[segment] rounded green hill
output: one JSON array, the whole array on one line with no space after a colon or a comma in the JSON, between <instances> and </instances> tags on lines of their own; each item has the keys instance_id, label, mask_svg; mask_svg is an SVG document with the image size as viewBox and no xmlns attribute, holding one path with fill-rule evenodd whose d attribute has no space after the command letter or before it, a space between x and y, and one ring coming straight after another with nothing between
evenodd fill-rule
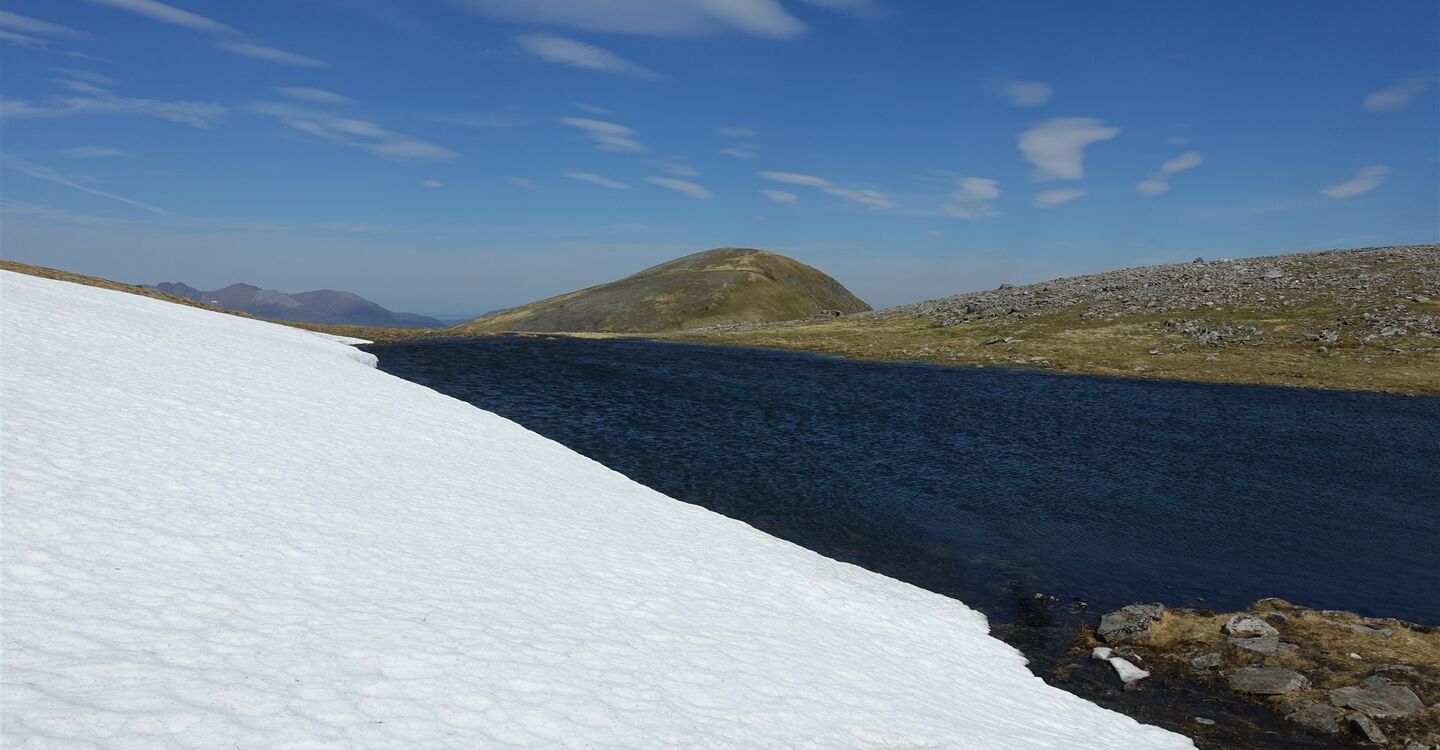
<instances>
[{"instance_id":1,"label":"rounded green hill","mask_svg":"<svg viewBox=\"0 0 1440 750\"><path fill-rule=\"evenodd\" d=\"M770 322L807 318L829 310L847 314L871 309L832 277L788 257L757 249L721 248L697 253L664 263L619 280L494 313L457 325L449 331L464 335L512 331L535 332L651 332L680 330L720 324Z\"/></svg>"}]
</instances>

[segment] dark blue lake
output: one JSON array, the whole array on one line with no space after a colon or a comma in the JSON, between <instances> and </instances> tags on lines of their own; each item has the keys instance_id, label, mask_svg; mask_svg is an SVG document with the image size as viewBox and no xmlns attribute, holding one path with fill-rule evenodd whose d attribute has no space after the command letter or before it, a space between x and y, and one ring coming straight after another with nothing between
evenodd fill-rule
<instances>
[{"instance_id":1,"label":"dark blue lake","mask_svg":"<svg viewBox=\"0 0 1440 750\"><path fill-rule=\"evenodd\" d=\"M505 416L670 496L714 510L811 549L962 600L1003 622L1033 614L1035 593L1088 600L1090 614L1139 600L1235 609L1267 595L1310 605L1440 624L1440 399L1080 377L1029 372L867 363L791 353L642 342L513 337L366 347L379 356L381 369Z\"/></svg>"}]
</instances>

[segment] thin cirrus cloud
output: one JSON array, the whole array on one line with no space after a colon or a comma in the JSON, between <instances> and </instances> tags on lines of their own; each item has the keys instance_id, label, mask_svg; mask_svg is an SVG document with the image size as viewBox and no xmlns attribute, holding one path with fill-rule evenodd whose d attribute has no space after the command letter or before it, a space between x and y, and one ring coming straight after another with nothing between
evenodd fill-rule
<instances>
[{"instance_id":1,"label":"thin cirrus cloud","mask_svg":"<svg viewBox=\"0 0 1440 750\"><path fill-rule=\"evenodd\" d=\"M895 207L896 202L881 192L873 190L845 188L835 185L827 179L816 176L798 173L775 171L764 171L757 174L763 179L785 184L798 185L816 188L828 194L858 203L874 210L883 210Z\"/></svg>"},{"instance_id":2,"label":"thin cirrus cloud","mask_svg":"<svg viewBox=\"0 0 1440 750\"><path fill-rule=\"evenodd\" d=\"M563 172L563 176L569 179L598 186L603 188L615 190L630 190L631 186L625 183L613 180L598 174L588 172L574 171Z\"/></svg>"},{"instance_id":3,"label":"thin cirrus cloud","mask_svg":"<svg viewBox=\"0 0 1440 750\"><path fill-rule=\"evenodd\" d=\"M715 129L715 135L725 138L732 138L736 139L753 137L756 133L753 129L741 126L723 126Z\"/></svg>"},{"instance_id":4,"label":"thin cirrus cloud","mask_svg":"<svg viewBox=\"0 0 1440 750\"><path fill-rule=\"evenodd\" d=\"M720 150L720 153L735 158L746 160L752 160L758 158L759 154L759 146L751 143L743 143Z\"/></svg>"},{"instance_id":5,"label":"thin cirrus cloud","mask_svg":"<svg viewBox=\"0 0 1440 750\"><path fill-rule=\"evenodd\" d=\"M58 24L6 11L0 10L0 29L19 36L30 36L34 41L44 43L44 39L37 39L34 37L67 38L77 38L90 36L84 32Z\"/></svg>"},{"instance_id":6,"label":"thin cirrus cloud","mask_svg":"<svg viewBox=\"0 0 1440 750\"><path fill-rule=\"evenodd\" d=\"M92 3L130 12L159 22L220 36L243 37L242 32L222 22L154 0L88 0ZM227 41L217 43L217 47L233 54L262 61L309 68L330 68L329 62L248 41Z\"/></svg>"},{"instance_id":7,"label":"thin cirrus cloud","mask_svg":"<svg viewBox=\"0 0 1440 750\"><path fill-rule=\"evenodd\" d=\"M1198 151L1193 149L1182 153L1162 164L1154 175L1137 183L1136 188L1139 193L1147 197L1155 197L1170 191L1170 176L1194 168L1203 163L1203 155Z\"/></svg>"},{"instance_id":8,"label":"thin cirrus cloud","mask_svg":"<svg viewBox=\"0 0 1440 750\"><path fill-rule=\"evenodd\" d=\"M70 180L51 168L6 155L0 154L0 165L31 177L118 202L164 216L175 216L173 212L157 206L116 194L103 191Z\"/></svg>"},{"instance_id":9,"label":"thin cirrus cloud","mask_svg":"<svg viewBox=\"0 0 1440 750\"><path fill-rule=\"evenodd\" d=\"M940 210L947 215L964 220L978 220L995 216L1000 214L991 201L997 199L1001 194L997 180L970 176L962 176L957 182L958 189L951 193L948 200L940 205Z\"/></svg>"},{"instance_id":10,"label":"thin cirrus cloud","mask_svg":"<svg viewBox=\"0 0 1440 750\"><path fill-rule=\"evenodd\" d=\"M1080 189L1050 189L1036 194L1032 200L1032 205L1039 208L1052 208L1082 197L1088 192Z\"/></svg>"},{"instance_id":11,"label":"thin cirrus cloud","mask_svg":"<svg viewBox=\"0 0 1440 750\"><path fill-rule=\"evenodd\" d=\"M460 158L460 154L450 149L419 138L390 130L376 123L347 117L337 117L327 112L317 112L301 106L280 102L258 102L247 105L246 110L252 113L275 118L288 127L321 140L363 151L386 158L413 161L448 161Z\"/></svg>"},{"instance_id":12,"label":"thin cirrus cloud","mask_svg":"<svg viewBox=\"0 0 1440 750\"><path fill-rule=\"evenodd\" d=\"M764 189L760 191L762 196L771 201L780 204L794 204L798 201L798 197L794 193L786 191L771 189Z\"/></svg>"},{"instance_id":13,"label":"thin cirrus cloud","mask_svg":"<svg viewBox=\"0 0 1440 750\"><path fill-rule=\"evenodd\" d=\"M322 89L306 87L277 87L276 91L286 97L298 101L319 104L346 104L353 103L352 99L340 94Z\"/></svg>"},{"instance_id":14,"label":"thin cirrus cloud","mask_svg":"<svg viewBox=\"0 0 1440 750\"><path fill-rule=\"evenodd\" d=\"M693 182L676 178L651 176L644 178L646 182L675 191L693 199L707 200L714 197L713 193L703 186Z\"/></svg>"},{"instance_id":15,"label":"thin cirrus cloud","mask_svg":"<svg viewBox=\"0 0 1440 750\"><path fill-rule=\"evenodd\" d=\"M1353 197L1367 193L1377 188L1391 171L1390 167L1383 165L1372 165L1364 167L1357 172L1356 176L1349 180L1325 187L1320 192L1331 199L1341 199Z\"/></svg>"},{"instance_id":16,"label":"thin cirrus cloud","mask_svg":"<svg viewBox=\"0 0 1440 750\"><path fill-rule=\"evenodd\" d=\"M1392 111L1404 108L1432 85L1434 77L1429 75L1412 76L1383 89L1371 93L1363 99L1362 106L1366 111L1381 112Z\"/></svg>"},{"instance_id":17,"label":"thin cirrus cloud","mask_svg":"<svg viewBox=\"0 0 1440 750\"><path fill-rule=\"evenodd\" d=\"M790 14L778 0L455 0L460 6L485 16L513 22L551 24L587 31L665 37L695 36L722 33L737 33L776 38L796 37L808 29L801 20ZM823 8L848 10L869 4L853 0L806 0L810 4Z\"/></svg>"},{"instance_id":18,"label":"thin cirrus cloud","mask_svg":"<svg viewBox=\"0 0 1440 750\"><path fill-rule=\"evenodd\" d=\"M154 118L201 128L210 128L228 115L228 108L216 103L193 101L169 101L141 98L120 97L87 82L88 90L82 95L57 97L40 101L14 100L0 100L0 119L40 119L87 115L129 116ZM66 86L73 91L76 86Z\"/></svg>"},{"instance_id":19,"label":"thin cirrus cloud","mask_svg":"<svg viewBox=\"0 0 1440 750\"><path fill-rule=\"evenodd\" d=\"M528 190L539 189L539 184L533 180L528 178L517 176L508 176L504 178L506 182L516 187Z\"/></svg>"},{"instance_id":20,"label":"thin cirrus cloud","mask_svg":"<svg viewBox=\"0 0 1440 750\"><path fill-rule=\"evenodd\" d=\"M223 42L217 45L222 49L237 55L261 61L308 68L330 68L330 63L314 58L263 45L239 42Z\"/></svg>"},{"instance_id":21,"label":"thin cirrus cloud","mask_svg":"<svg viewBox=\"0 0 1440 750\"><path fill-rule=\"evenodd\" d=\"M1022 133L1017 142L1023 158L1035 167L1031 177L1036 181L1065 180L1078 180L1084 176L1084 150L1091 144L1115 138L1121 132L1120 128L1108 125L1096 118L1071 117L1047 120Z\"/></svg>"},{"instance_id":22,"label":"thin cirrus cloud","mask_svg":"<svg viewBox=\"0 0 1440 750\"><path fill-rule=\"evenodd\" d=\"M130 156L129 152L114 147L96 146L83 146L60 149L59 154L70 158L89 159L103 159Z\"/></svg>"},{"instance_id":23,"label":"thin cirrus cloud","mask_svg":"<svg viewBox=\"0 0 1440 750\"><path fill-rule=\"evenodd\" d=\"M558 122L584 131L595 144L596 150L615 152L644 152L647 148L635 138L636 132L631 128L615 123L587 118L561 117Z\"/></svg>"},{"instance_id":24,"label":"thin cirrus cloud","mask_svg":"<svg viewBox=\"0 0 1440 750\"><path fill-rule=\"evenodd\" d=\"M421 186L428 189L437 189L445 187L443 181L432 179L426 179L421 182Z\"/></svg>"},{"instance_id":25,"label":"thin cirrus cloud","mask_svg":"<svg viewBox=\"0 0 1440 750\"><path fill-rule=\"evenodd\" d=\"M1024 108L1042 106L1052 98L1054 89L1050 84L1039 81L1017 79L1006 76L999 76L986 81L986 88L996 95L1007 100L1012 106Z\"/></svg>"},{"instance_id":26,"label":"thin cirrus cloud","mask_svg":"<svg viewBox=\"0 0 1440 750\"><path fill-rule=\"evenodd\" d=\"M656 80L666 78L662 74L628 60L598 46L551 34L527 34L516 37L516 42L529 54L545 61L570 67L636 78Z\"/></svg>"},{"instance_id":27,"label":"thin cirrus cloud","mask_svg":"<svg viewBox=\"0 0 1440 750\"><path fill-rule=\"evenodd\" d=\"M667 159L653 159L646 162L668 175L679 177L697 177L701 175L700 170L686 163L682 157L674 157Z\"/></svg>"},{"instance_id":28,"label":"thin cirrus cloud","mask_svg":"<svg viewBox=\"0 0 1440 750\"><path fill-rule=\"evenodd\" d=\"M203 16L152 0L88 0L95 4L107 6L141 15L160 22L210 33L225 34L238 33L234 28Z\"/></svg>"}]
</instances>

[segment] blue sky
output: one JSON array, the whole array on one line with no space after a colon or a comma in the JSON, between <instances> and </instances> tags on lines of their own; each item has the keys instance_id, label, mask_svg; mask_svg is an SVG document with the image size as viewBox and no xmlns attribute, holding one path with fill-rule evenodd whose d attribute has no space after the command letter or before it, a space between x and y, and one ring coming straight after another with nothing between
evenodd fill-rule
<instances>
[{"instance_id":1,"label":"blue sky","mask_svg":"<svg viewBox=\"0 0 1440 750\"><path fill-rule=\"evenodd\" d=\"M287 291L339 287L397 309L453 315L485 311L608 280L679 255L720 245L764 247L819 266L876 306L1137 264L1339 247L1437 242L1440 231L1440 4L1421 2L991 3L867 0L305 0L264 3L132 0L8 0L0 16L0 248L5 257L135 282L181 280L207 289L240 280Z\"/></svg>"}]
</instances>

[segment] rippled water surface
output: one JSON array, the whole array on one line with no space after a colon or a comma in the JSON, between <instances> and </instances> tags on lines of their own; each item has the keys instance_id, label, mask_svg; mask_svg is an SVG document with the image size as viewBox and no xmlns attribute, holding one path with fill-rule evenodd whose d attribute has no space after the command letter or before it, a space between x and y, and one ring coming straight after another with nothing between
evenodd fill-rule
<instances>
[{"instance_id":1,"label":"rippled water surface","mask_svg":"<svg viewBox=\"0 0 1440 750\"><path fill-rule=\"evenodd\" d=\"M1119 380L996 370L862 363L800 354L629 341L499 338L367 347L379 356L381 369L499 413L673 497L712 509L809 548L960 599L1000 619L1013 618L1037 592L1090 601L1092 610L1142 600L1232 608L1272 595L1315 606L1440 623L1440 400L1267 388Z\"/></svg>"}]
</instances>

